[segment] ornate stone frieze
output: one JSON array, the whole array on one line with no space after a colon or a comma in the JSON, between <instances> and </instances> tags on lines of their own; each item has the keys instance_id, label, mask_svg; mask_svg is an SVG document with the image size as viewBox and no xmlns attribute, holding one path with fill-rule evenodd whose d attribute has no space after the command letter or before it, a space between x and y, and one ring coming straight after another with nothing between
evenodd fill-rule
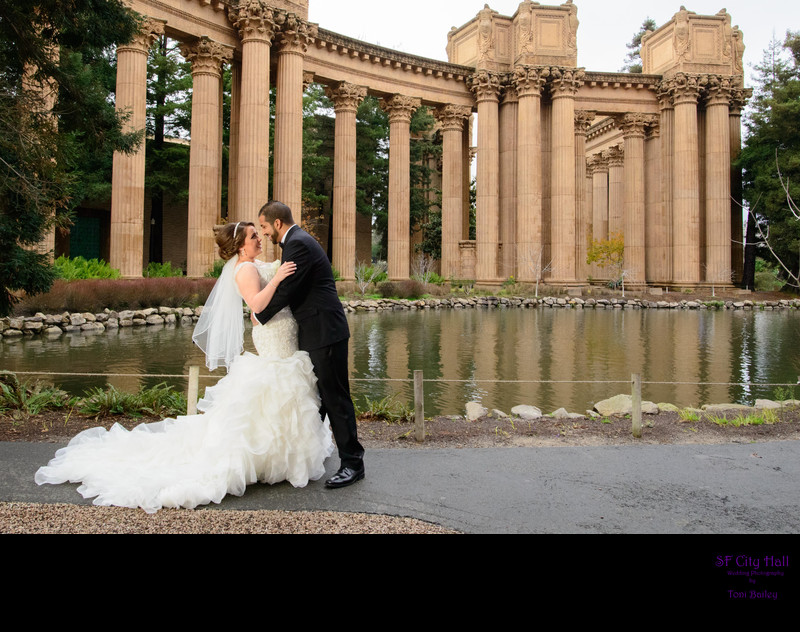
<instances>
[{"instance_id":1,"label":"ornate stone frieze","mask_svg":"<svg viewBox=\"0 0 800 632\"><path fill-rule=\"evenodd\" d=\"M467 106L461 106L448 104L441 106L435 110L434 114L436 118L440 123L443 131L462 131L465 123L472 114L472 110Z\"/></svg>"},{"instance_id":2,"label":"ornate stone frieze","mask_svg":"<svg viewBox=\"0 0 800 632\"><path fill-rule=\"evenodd\" d=\"M410 122L412 115L421 105L420 99L398 94L387 98L381 99L380 104L381 108L389 115L390 122Z\"/></svg>"},{"instance_id":3,"label":"ornate stone frieze","mask_svg":"<svg viewBox=\"0 0 800 632\"><path fill-rule=\"evenodd\" d=\"M733 88L731 92L730 109L731 114L740 115L742 110L746 105L748 101L752 98L753 90L749 88L745 88L740 85Z\"/></svg>"},{"instance_id":4,"label":"ornate stone frieze","mask_svg":"<svg viewBox=\"0 0 800 632\"><path fill-rule=\"evenodd\" d=\"M337 87L326 87L326 94L334 103L334 109L336 112L345 111L350 111L355 112L367 94L367 87L352 84L347 82L341 82Z\"/></svg>"},{"instance_id":5,"label":"ornate stone frieze","mask_svg":"<svg viewBox=\"0 0 800 632\"><path fill-rule=\"evenodd\" d=\"M511 81L512 80L520 97L529 96L540 96L550 74L550 67L524 66L517 66L514 70Z\"/></svg>"},{"instance_id":6,"label":"ornate stone frieze","mask_svg":"<svg viewBox=\"0 0 800 632\"><path fill-rule=\"evenodd\" d=\"M490 100L497 101L502 87L501 74L483 70L477 72L469 78L468 83L469 87L475 95L478 102Z\"/></svg>"},{"instance_id":7,"label":"ornate stone frieze","mask_svg":"<svg viewBox=\"0 0 800 632\"><path fill-rule=\"evenodd\" d=\"M228 47L213 41L206 37L204 37L193 43L180 45L181 54L192 64L192 75L205 74L220 77L222 73L222 66L233 58L233 50Z\"/></svg>"}]
</instances>

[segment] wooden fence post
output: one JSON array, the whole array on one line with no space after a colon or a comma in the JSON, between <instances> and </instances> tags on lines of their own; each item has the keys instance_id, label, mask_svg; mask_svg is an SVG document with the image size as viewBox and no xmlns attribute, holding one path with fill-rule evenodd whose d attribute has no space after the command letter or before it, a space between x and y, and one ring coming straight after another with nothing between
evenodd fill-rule
<instances>
[{"instance_id":1,"label":"wooden fence post","mask_svg":"<svg viewBox=\"0 0 800 632\"><path fill-rule=\"evenodd\" d=\"M423 371L417 369L414 373L414 392L415 414L415 439L419 442L424 442L425 436L424 401L424 388Z\"/></svg>"},{"instance_id":2,"label":"wooden fence post","mask_svg":"<svg viewBox=\"0 0 800 632\"><path fill-rule=\"evenodd\" d=\"M642 434L642 404L641 381L641 376L638 374L632 374L632 426L633 436L636 438L641 438Z\"/></svg>"},{"instance_id":3,"label":"wooden fence post","mask_svg":"<svg viewBox=\"0 0 800 632\"><path fill-rule=\"evenodd\" d=\"M197 405L199 389L199 376L200 366L190 366L189 371L189 378L187 398L187 415L193 415L197 413Z\"/></svg>"}]
</instances>

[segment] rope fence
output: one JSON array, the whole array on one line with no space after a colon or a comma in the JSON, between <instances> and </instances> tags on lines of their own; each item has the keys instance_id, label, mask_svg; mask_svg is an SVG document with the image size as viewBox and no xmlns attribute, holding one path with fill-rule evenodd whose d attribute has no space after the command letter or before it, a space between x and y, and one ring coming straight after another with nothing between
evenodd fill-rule
<instances>
[{"instance_id":1,"label":"rope fence","mask_svg":"<svg viewBox=\"0 0 800 632\"><path fill-rule=\"evenodd\" d=\"M415 370L411 379L390 378L351 378L350 382L380 382L413 383L415 439L419 442L424 442L425 432L424 401L424 383L485 383L530 384L630 384L632 401L632 433L637 439L642 437L642 385L730 386L757 387L792 387L800 385L800 375L796 383L706 382L641 381L641 374L632 374L630 380L502 380L476 379L424 379L424 371ZM199 395L199 379L221 379L222 376L200 375L200 366L190 366L188 374L79 373L53 372L12 372L16 375L72 377L111 377L188 379L187 399L187 415L196 414Z\"/></svg>"}]
</instances>

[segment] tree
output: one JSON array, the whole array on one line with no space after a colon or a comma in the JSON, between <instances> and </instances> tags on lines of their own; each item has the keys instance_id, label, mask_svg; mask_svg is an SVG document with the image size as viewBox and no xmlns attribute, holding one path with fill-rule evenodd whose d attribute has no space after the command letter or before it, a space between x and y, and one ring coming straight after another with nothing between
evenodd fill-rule
<instances>
[{"instance_id":1,"label":"tree","mask_svg":"<svg viewBox=\"0 0 800 632\"><path fill-rule=\"evenodd\" d=\"M587 264L597 264L601 267L611 269L613 276L612 281L615 285L622 284L624 279L624 258L625 246L624 235L617 233L604 240L599 240L591 239L587 251Z\"/></svg>"},{"instance_id":2,"label":"tree","mask_svg":"<svg viewBox=\"0 0 800 632\"><path fill-rule=\"evenodd\" d=\"M621 70L623 72L635 73L640 74L643 70L641 56L641 50L642 38L647 32L656 30L657 26L654 20L648 17L643 22L639 30L634 36L631 42L626 45L629 51L625 60L625 64Z\"/></svg>"},{"instance_id":3,"label":"tree","mask_svg":"<svg viewBox=\"0 0 800 632\"><path fill-rule=\"evenodd\" d=\"M37 252L37 247L52 229L69 225L70 215L83 196L80 174L92 156L106 156L110 150L133 151L140 141L140 134L126 134L108 94L108 48L131 40L138 29L137 17L119 0L33 0L24 3L0 2L0 210L0 250L3 254L0 269L3 290L0 294L0 316L10 314L20 292L35 294L48 291L54 279L50 253Z\"/></svg>"},{"instance_id":4,"label":"tree","mask_svg":"<svg viewBox=\"0 0 800 632\"><path fill-rule=\"evenodd\" d=\"M744 286L753 288L756 257L772 258L782 266L784 281L796 275L800 266L800 218L792 212L794 201L800 199L800 129L796 126L800 116L800 33L788 32L783 43L773 40L765 52L761 63L755 67L755 93L745 119L747 134L738 165L743 171L744 199L749 212L745 251Z\"/></svg>"},{"instance_id":5,"label":"tree","mask_svg":"<svg viewBox=\"0 0 800 632\"><path fill-rule=\"evenodd\" d=\"M148 58L147 120L146 175L145 187L150 191L151 207L151 223L149 253L149 262L163 263L162 247L163 235L163 212L165 197L171 194L175 199L188 200L188 177L190 150L188 145L168 142L170 138L188 138L191 130L191 96L192 80L190 64L183 59L176 43L161 35L151 49Z\"/></svg>"}]
</instances>

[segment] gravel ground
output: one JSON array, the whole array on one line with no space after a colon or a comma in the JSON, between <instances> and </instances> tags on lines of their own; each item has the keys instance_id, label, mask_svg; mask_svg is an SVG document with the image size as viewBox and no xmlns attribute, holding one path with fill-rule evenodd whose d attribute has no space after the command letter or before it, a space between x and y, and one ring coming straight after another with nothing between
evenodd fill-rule
<instances>
[{"instance_id":1,"label":"gravel ground","mask_svg":"<svg viewBox=\"0 0 800 632\"><path fill-rule=\"evenodd\" d=\"M452 534L456 532L418 520L381 515L323 512L255 511L229 511L205 509L189 510L166 509L154 514L148 514L140 510L112 507L90 507L61 504L49 505L22 503L0 503L0 533L11 534Z\"/></svg>"}]
</instances>

